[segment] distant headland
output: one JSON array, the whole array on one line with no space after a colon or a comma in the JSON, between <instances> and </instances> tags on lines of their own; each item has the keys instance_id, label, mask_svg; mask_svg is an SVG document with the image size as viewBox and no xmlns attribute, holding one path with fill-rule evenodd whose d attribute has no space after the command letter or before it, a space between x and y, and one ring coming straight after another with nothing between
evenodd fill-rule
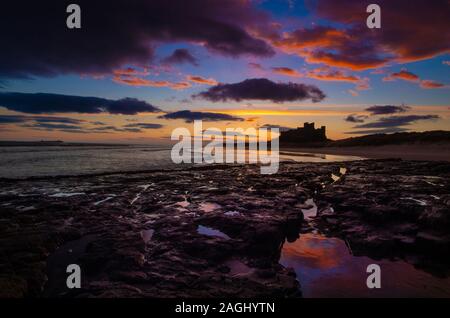
<instances>
[{"instance_id":1,"label":"distant headland","mask_svg":"<svg viewBox=\"0 0 450 318\"><path fill-rule=\"evenodd\" d=\"M315 122L310 123L305 122L303 126L281 132L279 138L280 146L285 147L344 147L367 146L397 145L402 144L415 144L450 143L450 131L439 130L422 132L401 132L386 134L374 134L348 138L337 140L331 140L326 137L326 125L319 128L315 128Z\"/></svg>"},{"instance_id":2,"label":"distant headland","mask_svg":"<svg viewBox=\"0 0 450 318\"><path fill-rule=\"evenodd\" d=\"M33 147L40 146L44 147L55 146L68 147L95 146L114 146L118 145L123 146L127 146L124 144L99 143L77 142L66 142L59 140L50 140L48 141L43 140L39 141L0 141L0 147Z\"/></svg>"}]
</instances>

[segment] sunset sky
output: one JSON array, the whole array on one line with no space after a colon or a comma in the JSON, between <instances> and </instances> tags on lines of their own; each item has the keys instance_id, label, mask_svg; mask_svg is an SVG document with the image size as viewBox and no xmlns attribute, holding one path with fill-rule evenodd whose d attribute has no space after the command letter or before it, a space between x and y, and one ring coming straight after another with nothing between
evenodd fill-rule
<instances>
[{"instance_id":1,"label":"sunset sky","mask_svg":"<svg viewBox=\"0 0 450 318\"><path fill-rule=\"evenodd\" d=\"M449 130L450 123L450 2L446 0L382 0L374 1L352 0L228 0L224 1L196 0L185 1L171 0L97 1L45 1L30 2L18 1L2 4L0 15L0 140L47 140L125 142L135 143L165 141L175 127L192 127L192 119L204 119L204 127L260 127L266 125L297 127L308 121L327 126L327 137L334 139L373 133L402 131ZM66 6L74 2L80 4L82 15L82 30L68 29L66 25ZM368 29L366 25L366 6L375 1L382 9L382 29Z\"/></svg>"}]
</instances>

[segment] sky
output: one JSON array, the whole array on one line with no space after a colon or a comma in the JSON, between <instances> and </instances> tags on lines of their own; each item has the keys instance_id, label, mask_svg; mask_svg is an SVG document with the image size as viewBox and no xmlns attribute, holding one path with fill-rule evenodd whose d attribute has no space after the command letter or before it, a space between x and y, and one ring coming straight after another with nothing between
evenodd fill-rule
<instances>
[{"instance_id":1,"label":"sky","mask_svg":"<svg viewBox=\"0 0 450 318\"><path fill-rule=\"evenodd\" d=\"M368 29L366 7L374 0L228 0L224 1L190 0L83 1L75 2L81 7L81 29L68 29L66 7L75 1L36 1L32 3L19 1L2 4L0 15L0 140L49 140L142 143L162 142L170 138L171 132L178 127L192 128L192 120L202 119L204 128L251 127L278 126L282 128L294 128L308 121L327 126L327 136L333 140L368 134L410 131L447 130L450 124L450 3L446 0L382 0L374 1L381 7L381 29Z\"/></svg>"}]
</instances>

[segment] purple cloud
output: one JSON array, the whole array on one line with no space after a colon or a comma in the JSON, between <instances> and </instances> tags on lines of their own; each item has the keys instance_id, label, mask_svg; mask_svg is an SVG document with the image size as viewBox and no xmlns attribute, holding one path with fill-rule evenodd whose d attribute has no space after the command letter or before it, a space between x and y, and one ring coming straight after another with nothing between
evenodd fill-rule
<instances>
[{"instance_id":1,"label":"purple cloud","mask_svg":"<svg viewBox=\"0 0 450 318\"><path fill-rule=\"evenodd\" d=\"M181 110L183 111L178 111L159 116L159 118L164 119L183 119L186 123L190 123L195 120L212 121L243 121L243 118L237 117L227 114L220 113L204 112L198 112L187 110Z\"/></svg>"},{"instance_id":2,"label":"purple cloud","mask_svg":"<svg viewBox=\"0 0 450 318\"><path fill-rule=\"evenodd\" d=\"M93 97L87 97L67 95L40 93L33 94L27 93L0 92L0 106L7 108L7 109L19 112L35 114L54 113L98 113L107 112L113 114L117 114L134 115L141 112L156 112L160 111L158 108L144 101L141 101L134 98L127 98L116 100L111 100L103 98Z\"/></svg>"},{"instance_id":3,"label":"purple cloud","mask_svg":"<svg viewBox=\"0 0 450 318\"><path fill-rule=\"evenodd\" d=\"M216 102L251 100L268 100L277 103L299 101L310 99L314 102L320 102L325 98L325 94L318 88L316 86L290 82L288 83L277 83L264 78L257 79L247 79L239 83L227 84L219 84L210 88L206 91L192 96L195 98L200 98Z\"/></svg>"},{"instance_id":4,"label":"purple cloud","mask_svg":"<svg viewBox=\"0 0 450 318\"><path fill-rule=\"evenodd\" d=\"M202 0L154 0L116 1L109 2L81 0L77 1L82 10L82 28L69 30L65 24L66 8L70 1L41 0L24 3L20 1L8 1L3 3L0 12L0 38L3 44L0 53L0 78L29 78L35 76L51 76L70 73L98 75L111 73L115 69L127 64L148 65L154 56L154 48L161 43L179 41L201 44L210 51L227 56L253 55L261 57L273 56L274 52L271 46L264 41L250 34L247 30L267 20L267 15L255 8L252 2L237 0L218 1Z\"/></svg>"},{"instance_id":5,"label":"purple cloud","mask_svg":"<svg viewBox=\"0 0 450 318\"><path fill-rule=\"evenodd\" d=\"M368 116L363 115L351 114L344 119L344 120L348 122L355 123L362 123L366 120Z\"/></svg>"},{"instance_id":6,"label":"purple cloud","mask_svg":"<svg viewBox=\"0 0 450 318\"><path fill-rule=\"evenodd\" d=\"M409 111L411 107L404 105L399 106L391 105L386 105L382 106L380 105L376 105L366 108L365 110L370 112L373 115L383 115L388 114L401 113Z\"/></svg>"},{"instance_id":7,"label":"purple cloud","mask_svg":"<svg viewBox=\"0 0 450 318\"><path fill-rule=\"evenodd\" d=\"M409 115L405 116L399 116L383 117L376 121L355 126L354 128L389 128L393 127L406 126L418 121L431 120L436 120L440 118L438 115Z\"/></svg>"},{"instance_id":8,"label":"purple cloud","mask_svg":"<svg viewBox=\"0 0 450 318\"><path fill-rule=\"evenodd\" d=\"M186 49L176 49L172 54L164 59L163 58L163 63L168 64L179 64L188 63L198 67L198 63L196 58Z\"/></svg>"}]
</instances>

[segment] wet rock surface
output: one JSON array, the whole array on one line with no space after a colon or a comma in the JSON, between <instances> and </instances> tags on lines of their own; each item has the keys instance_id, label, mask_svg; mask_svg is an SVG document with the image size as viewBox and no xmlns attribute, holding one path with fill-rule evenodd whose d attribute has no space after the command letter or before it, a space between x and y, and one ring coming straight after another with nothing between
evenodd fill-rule
<instances>
[{"instance_id":1,"label":"wet rock surface","mask_svg":"<svg viewBox=\"0 0 450 318\"><path fill-rule=\"evenodd\" d=\"M389 160L369 160L343 163L282 163L276 175L261 175L258 166L209 166L180 170L71 177L35 178L24 180L0 180L0 294L9 297L249 297L255 296L301 297L301 288L294 271L279 264L280 252L284 241L294 241L301 233L320 232L344 238L355 253L372 257L400 258L436 275L449 276L450 218L450 164ZM82 272L82 288L69 290L66 286L66 265L74 263L80 265ZM312 197L317 205L317 215L304 219L302 211L311 209Z\"/></svg>"},{"instance_id":2,"label":"wet rock surface","mask_svg":"<svg viewBox=\"0 0 450 318\"><path fill-rule=\"evenodd\" d=\"M378 161L353 162L342 179L326 187L315 197L319 208L316 226L329 235L341 237L346 240L355 255L366 255L375 259L386 258L401 258L421 269L439 276L448 277L450 273L450 259L445 255L450 255L450 172L448 163L438 163L378 160Z\"/></svg>"}]
</instances>

